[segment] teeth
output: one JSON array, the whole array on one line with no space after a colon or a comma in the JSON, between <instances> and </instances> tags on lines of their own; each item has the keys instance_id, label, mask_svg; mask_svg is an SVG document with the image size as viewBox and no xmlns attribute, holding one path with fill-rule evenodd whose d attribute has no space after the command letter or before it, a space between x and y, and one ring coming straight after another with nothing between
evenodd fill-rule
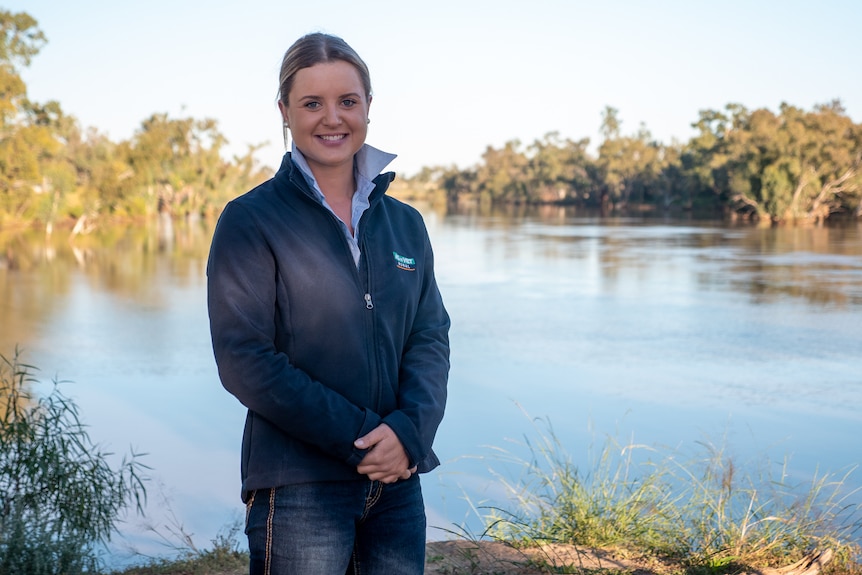
<instances>
[{"instance_id":1,"label":"teeth","mask_svg":"<svg viewBox=\"0 0 862 575\"><path fill-rule=\"evenodd\" d=\"M344 135L321 135L323 136L319 136L324 140L330 141L334 141L339 140L344 138Z\"/></svg>"}]
</instances>

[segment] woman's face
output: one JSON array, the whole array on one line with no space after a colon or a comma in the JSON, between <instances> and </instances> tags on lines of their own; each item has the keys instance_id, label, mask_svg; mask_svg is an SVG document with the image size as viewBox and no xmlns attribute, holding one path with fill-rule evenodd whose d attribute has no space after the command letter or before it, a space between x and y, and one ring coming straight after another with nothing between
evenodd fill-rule
<instances>
[{"instance_id":1,"label":"woman's face","mask_svg":"<svg viewBox=\"0 0 862 575\"><path fill-rule=\"evenodd\" d=\"M306 159L316 177L321 170L342 168L348 165L352 168L354 155L364 143L366 138L370 99L366 96L358 71L349 63L338 60L301 69L295 74L292 87L288 95L287 102L279 101L279 107L289 127L295 144Z\"/></svg>"}]
</instances>

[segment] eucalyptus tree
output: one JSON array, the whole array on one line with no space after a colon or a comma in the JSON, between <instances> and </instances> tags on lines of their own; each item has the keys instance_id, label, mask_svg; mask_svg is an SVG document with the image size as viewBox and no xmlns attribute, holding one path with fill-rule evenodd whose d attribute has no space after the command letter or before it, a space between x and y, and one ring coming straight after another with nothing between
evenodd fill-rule
<instances>
[{"instance_id":1,"label":"eucalyptus tree","mask_svg":"<svg viewBox=\"0 0 862 575\"><path fill-rule=\"evenodd\" d=\"M458 205L462 200L469 199L477 199L478 177L477 169L468 169L462 170L453 165L452 166L436 169L429 175L444 194L447 206L454 207Z\"/></svg>"},{"instance_id":2,"label":"eucalyptus tree","mask_svg":"<svg viewBox=\"0 0 862 575\"><path fill-rule=\"evenodd\" d=\"M476 170L477 184L477 191L481 199L488 199L494 202L524 203L529 201L530 193L527 175L529 162L519 140L515 139L507 142L499 149L488 146L482 157L483 161Z\"/></svg>"},{"instance_id":3,"label":"eucalyptus tree","mask_svg":"<svg viewBox=\"0 0 862 575\"><path fill-rule=\"evenodd\" d=\"M689 153L693 159L691 172L704 190L709 190L737 213L750 216L765 224L800 221L822 221L835 212L854 212L862 215L862 125L853 123L838 101L806 111L783 103L778 114L766 109L749 110L738 104L727 105L725 113L709 110L703 111L696 125L700 133L690 142Z\"/></svg>"},{"instance_id":4,"label":"eucalyptus tree","mask_svg":"<svg viewBox=\"0 0 862 575\"><path fill-rule=\"evenodd\" d=\"M782 130L779 139L779 148L785 160L773 168L772 178L776 183L771 186L782 194L782 202L775 210L783 220L809 219L823 220L833 213L849 211L862 214L862 124L854 124L838 100L828 104L817 106L810 113L786 104L781 105Z\"/></svg>"},{"instance_id":5,"label":"eucalyptus tree","mask_svg":"<svg viewBox=\"0 0 862 575\"><path fill-rule=\"evenodd\" d=\"M226 200L247 190L270 175L269 171L259 166L253 155L260 146L249 146L244 156L234 156L231 162L221 155L227 142L215 119L173 118L161 112L146 119L125 148L129 165L135 201L142 205L146 213L164 212L176 215L197 215L220 207Z\"/></svg>"},{"instance_id":6,"label":"eucalyptus tree","mask_svg":"<svg viewBox=\"0 0 862 575\"><path fill-rule=\"evenodd\" d=\"M60 152L61 144L53 139L49 124L39 121L41 114L49 114L60 109L55 103L43 109L28 100L26 86L19 73L20 67L26 67L45 44L46 39L36 20L26 13L14 13L0 9L0 223L5 219L26 219L38 211L42 201L33 195L49 191L39 164L42 157L50 157Z\"/></svg>"},{"instance_id":7,"label":"eucalyptus tree","mask_svg":"<svg viewBox=\"0 0 862 575\"><path fill-rule=\"evenodd\" d=\"M621 123L617 109L607 106L603 112L601 130L604 139L599 147L597 163L600 180L600 187L603 205L610 204L614 207L623 207L631 202L650 203L661 196L659 188L662 172L666 164L664 147L652 138L651 134L643 124L633 136L621 136Z\"/></svg>"},{"instance_id":8,"label":"eucalyptus tree","mask_svg":"<svg viewBox=\"0 0 862 575\"><path fill-rule=\"evenodd\" d=\"M529 146L526 152L528 159L528 187L531 201L548 202L569 202L582 201L589 196L594 184L589 169L592 161L587 151L590 139L586 138L576 141L561 138L557 131L549 133Z\"/></svg>"}]
</instances>

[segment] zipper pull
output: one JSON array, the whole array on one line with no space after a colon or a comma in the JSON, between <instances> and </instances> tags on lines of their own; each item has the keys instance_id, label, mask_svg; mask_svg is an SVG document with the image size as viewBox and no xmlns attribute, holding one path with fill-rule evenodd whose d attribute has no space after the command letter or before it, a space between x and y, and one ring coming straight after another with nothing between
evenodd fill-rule
<instances>
[{"instance_id":1,"label":"zipper pull","mask_svg":"<svg viewBox=\"0 0 862 575\"><path fill-rule=\"evenodd\" d=\"M370 310L374 308L372 301L371 295L367 292L364 296L365 301L366 305L366 309Z\"/></svg>"}]
</instances>

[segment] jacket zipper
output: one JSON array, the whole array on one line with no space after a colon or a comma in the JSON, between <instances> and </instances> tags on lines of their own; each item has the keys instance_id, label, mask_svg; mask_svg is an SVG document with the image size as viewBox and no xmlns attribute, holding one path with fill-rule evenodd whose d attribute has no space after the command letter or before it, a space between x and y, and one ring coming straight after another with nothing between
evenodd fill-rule
<instances>
[{"instance_id":1,"label":"jacket zipper","mask_svg":"<svg viewBox=\"0 0 862 575\"><path fill-rule=\"evenodd\" d=\"M351 265L356 275L357 281L361 287L360 269L353 260L347 240L335 215L331 213L316 200L310 191L305 180L301 175L295 179L292 173L290 178L296 186L300 188L309 200L316 204L330 215L330 220L341 238ZM376 383L373 387L373 405L375 410L379 409L382 392L379 371L379 360L376 333L373 316L367 320L371 322L370 327L371 334L367 352L371 355L372 381ZM363 298L366 309L370 311L374 309L371 293L371 266L368 264L364 241L360 242L360 263L365 257L366 277ZM360 218L360 227L365 223L376 205L372 202Z\"/></svg>"},{"instance_id":2,"label":"jacket zipper","mask_svg":"<svg viewBox=\"0 0 862 575\"><path fill-rule=\"evenodd\" d=\"M382 383L380 373L380 369L379 346L377 342L376 323L375 314L367 316L367 321L370 322L370 332L369 347L367 351L370 355L372 370L372 381L374 382L372 390L373 404L375 411L379 410L381 402L382 390ZM360 257L365 268L366 277L364 299L366 310L373 314L374 306L371 293L373 285L372 280L372 271L367 252L363 241L361 246ZM357 272L361 271L357 268Z\"/></svg>"},{"instance_id":3,"label":"jacket zipper","mask_svg":"<svg viewBox=\"0 0 862 575\"><path fill-rule=\"evenodd\" d=\"M374 306L371 293L371 267L368 262L367 250L364 244L364 233L365 225L376 206L376 203L371 202L371 197L369 197L369 206L362 215L358 224L361 231L359 239L360 259L365 258L366 276L364 299L366 310L373 310ZM359 272L358 266L356 271Z\"/></svg>"}]
</instances>

